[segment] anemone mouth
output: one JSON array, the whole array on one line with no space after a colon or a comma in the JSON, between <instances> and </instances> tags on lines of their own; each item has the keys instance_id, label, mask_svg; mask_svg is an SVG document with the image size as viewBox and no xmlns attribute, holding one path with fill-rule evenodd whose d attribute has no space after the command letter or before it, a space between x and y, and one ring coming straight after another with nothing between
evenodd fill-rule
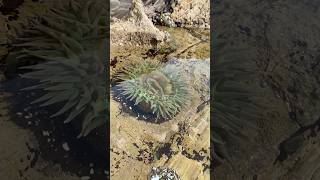
<instances>
[{"instance_id":1,"label":"anemone mouth","mask_svg":"<svg viewBox=\"0 0 320 180\"><path fill-rule=\"evenodd\" d=\"M133 102L133 105L137 107L141 110L146 113L151 113L156 116L156 120L162 119L166 120L174 117L178 113L185 107L188 101L188 95L189 95L186 84L182 81L179 75L167 72L163 69L159 69L151 72L147 74L143 74L136 78L126 80L121 82L116 86L120 89L120 94L124 96L128 101Z\"/></svg>"},{"instance_id":2,"label":"anemone mouth","mask_svg":"<svg viewBox=\"0 0 320 180\"><path fill-rule=\"evenodd\" d=\"M146 74L141 75L139 79L141 84L145 87L155 95L159 94L160 93L162 95L169 95L173 93L172 89L173 87L172 83L171 83L169 78L168 78L162 73L158 71L153 71L152 73Z\"/></svg>"}]
</instances>

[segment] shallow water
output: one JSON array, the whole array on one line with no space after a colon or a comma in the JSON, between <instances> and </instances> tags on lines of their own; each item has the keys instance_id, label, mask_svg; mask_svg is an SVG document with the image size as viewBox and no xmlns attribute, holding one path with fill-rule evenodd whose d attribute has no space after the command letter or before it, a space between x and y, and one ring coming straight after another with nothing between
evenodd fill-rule
<instances>
[{"instance_id":1,"label":"shallow water","mask_svg":"<svg viewBox=\"0 0 320 180\"><path fill-rule=\"evenodd\" d=\"M138 61L142 58L147 58L162 61L166 61L173 57L178 58L188 58L203 59L210 58L210 30L206 29L197 29L175 28L171 28L163 26L156 26L161 30L169 32L172 41L167 43L163 46L159 46L155 49L154 47L150 46L111 46L110 52L111 66L111 70L121 66L131 61ZM159 53L152 54L148 53L152 50ZM111 77L114 73L111 71ZM172 47L174 50L172 51Z\"/></svg>"}]
</instances>

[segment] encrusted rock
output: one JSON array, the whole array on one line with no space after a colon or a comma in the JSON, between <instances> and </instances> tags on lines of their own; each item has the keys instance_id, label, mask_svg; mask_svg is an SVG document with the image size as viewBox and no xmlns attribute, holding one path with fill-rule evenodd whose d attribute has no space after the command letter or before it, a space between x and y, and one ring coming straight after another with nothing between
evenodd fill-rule
<instances>
[{"instance_id":1,"label":"encrusted rock","mask_svg":"<svg viewBox=\"0 0 320 180\"><path fill-rule=\"evenodd\" d=\"M189 0L160 0L154 1L156 0L145 0L144 2L146 6L146 13L154 22L171 27L179 26L180 27L187 27L206 28L210 28L210 0L199 0L195 1Z\"/></svg>"}]
</instances>

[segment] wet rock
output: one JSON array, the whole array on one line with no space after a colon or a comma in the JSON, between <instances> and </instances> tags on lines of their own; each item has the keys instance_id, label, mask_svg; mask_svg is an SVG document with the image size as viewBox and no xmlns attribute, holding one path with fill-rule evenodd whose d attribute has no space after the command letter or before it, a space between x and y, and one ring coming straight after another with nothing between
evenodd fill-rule
<instances>
[{"instance_id":1,"label":"wet rock","mask_svg":"<svg viewBox=\"0 0 320 180\"><path fill-rule=\"evenodd\" d=\"M262 98L258 100L268 107L263 110L261 118L257 118L255 122L259 128L259 133L255 141L246 146L241 153L237 154L237 150L230 148L233 162L215 166L213 175L215 179L221 179L232 180L240 177L244 179L317 179L319 166L318 154L314 151L320 147L317 141L306 146L306 142L310 138L300 137L307 130L314 131L313 135L319 135L315 124L319 125L319 84L318 77L319 67L311 68L312 64L317 65L319 55L317 42L319 41L319 31L315 31L315 27L319 28L318 22L319 14L314 9L315 7L306 1L287 1L263 3L259 2L237 1L227 0L216 4L216 8L223 12L223 16L217 15L217 30L220 42L227 44L235 50L245 48L251 51L236 56L252 59L259 69L255 81L261 83L264 88ZM244 142L234 142L230 147L244 146ZM297 142L292 141L300 135ZM306 17L310 20L305 21Z\"/></svg>"}]
</instances>

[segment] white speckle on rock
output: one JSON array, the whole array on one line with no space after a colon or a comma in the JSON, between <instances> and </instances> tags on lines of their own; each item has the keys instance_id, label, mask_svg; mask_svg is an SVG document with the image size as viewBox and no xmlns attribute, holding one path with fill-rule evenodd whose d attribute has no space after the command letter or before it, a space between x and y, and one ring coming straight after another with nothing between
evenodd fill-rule
<instances>
[{"instance_id":1,"label":"white speckle on rock","mask_svg":"<svg viewBox=\"0 0 320 180\"><path fill-rule=\"evenodd\" d=\"M49 131L42 131L43 136L49 136L50 135Z\"/></svg>"},{"instance_id":2,"label":"white speckle on rock","mask_svg":"<svg viewBox=\"0 0 320 180\"><path fill-rule=\"evenodd\" d=\"M31 117L28 115L24 116L25 119L30 119L32 116Z\"/></svg>"},{"instance_id":3,"label":"white speckle on rock","mask_svg":"<svg viewBox=\"0 0 320 180\"><path fill-rule=\"evenodd\" d=\"M154 175L156 176L152 176L150 180L160 180L160 176L158 175Z\"/></svg>"},{"instance_id":4,"label":"white speckle on rock","mask_svg":"<svg viewBox=\"0 0 320 180\"><path fill-rule=\"evenodd\" d=\"M70 151L70 150L69 146L67 142L66 142L62 144L63 149L66 151Z\"/></svg>"},{"instance_id":5,"label":"white speckle on rock","mask_svg":"<svg viewBox=\"0 0 320 180\"><path fill-rule=\"evenodd\" d=\"M79 179L84 180L89 180L91 178L88 176L83 176Z\"/></svg>"}]
</instances>

